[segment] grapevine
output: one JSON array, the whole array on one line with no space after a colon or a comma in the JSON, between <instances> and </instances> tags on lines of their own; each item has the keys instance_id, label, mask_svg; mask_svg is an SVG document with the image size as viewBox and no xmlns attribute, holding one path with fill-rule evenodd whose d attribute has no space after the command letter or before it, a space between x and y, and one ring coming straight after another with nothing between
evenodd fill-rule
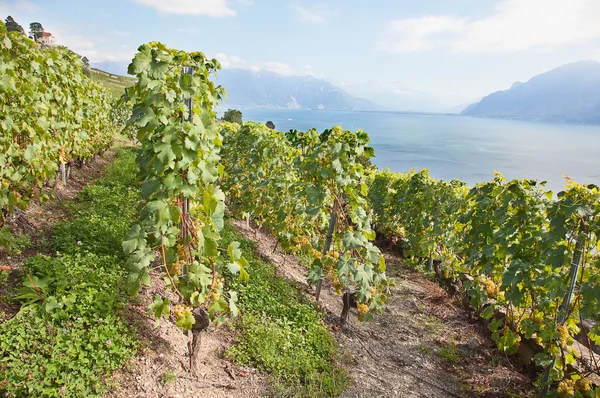
<instances>
[{"instance_id":1,"label":"grapevine","mask_svg":"<svg viewBox=\"0 0 600 398\"><path fill-rule=\"evenodd\" d=\"M474 306L481 309L482 316L490 321L489 327L500 351L515 353L524 339L533 339L544 351L535 356L536 364L546 369L550 380L561 381L559 392L573 395L576 377L569 368L578 360L573 338L579 331L582 319L595 319L600 309L600 275L597 251L600 226L600 190L594 185L583 186L568 180L567 188L554 199L553 193L545 190L544 185L532 180L507 180L498 172L492 181L479 184L469 190L463 183L435 181L424 171L404 174L378 171L371 178L369 198L377 228L389 237L399 237L408 255L416 259L435 258L440 261L443 274L463 285ZM587 336L597 342L600 329L597 325ZM586 392L591 389L587 381L578 383Z\"/></svg>"},{"instance_id":2,"label":"grapevine","mask_svg":"<svg viewBox=\"0 0 600 398\"><path fill-rule=\"evenodd\" d=\"M308 254L312 260L308 275L308 280L318 286L328 278L337 294L355 295L360 319L368 319L382 308L392 282L385 277L385 263L379 250L370 242L376 236L371 229L366 200L367 188L367 173L357 159L362 156L371 157L374 151L367 144L369 139L367 133L344 131L339 127L320 133L313 129L307 132L291 131L285 135L257 123L246 123L240 127L229 124L223 124L224 145L225 187L239 215L250 215L261 225L265 225L278 237L283 249Z\"/></svg>"},{"instance_id":3,"label":"grapevine","mask_svg":"<svg viewBox=\"0 0 600 398\"><path fill-rule=\"evenodd\" d=\"M7 33L5 25L0 22L0 113L2 117L0 125L0 229L3 225L5 216L15 208L24 209L32 199L46 200L50 196L43 190L45 181L54 179L60 167L64 172L66 164L75 161L84 161L109 148L120 125L112 121L110 114L112 107L109 93L85 75L80 56L63 47L44 49L23 35L15 32Z\"/></svg>"},{"instance_id":4,"label":"grapevine","mask_svg":"<svg viewBox=\"0 0 600 398\"><path fill-rule=\"evenodd\" d=\"M222 323L226 313L237 314L236 292L223 292L223 272L230 272L247 281L247 262L242 256L237 243L229 245L227 258L221 254L218 244L224 223L225 195L218 185L221 135L216 131L214 106L221 97L223 89L215 86L209 77L220 67L218 61L208 59L200 52L188 53L168 48L160 43L152 42L141 46L129 67L129 73L137 75L137 83L126 90L125 100L133 103L133 113L127 124L136 130L136 138L141 146L137 158L143 203L138 224L134 225L123 243L123 248L130 256L129 290L133 295L144 285L150 285L150 268L157 255L167 287L176 293L179 302L173 309L168 298L156 296L151 307L157 317L168 316L171 312L176 318L176 324L184 330L192 329L199 315L192 309L204 306L215 325Z\"/></svg>"}]
</instances>

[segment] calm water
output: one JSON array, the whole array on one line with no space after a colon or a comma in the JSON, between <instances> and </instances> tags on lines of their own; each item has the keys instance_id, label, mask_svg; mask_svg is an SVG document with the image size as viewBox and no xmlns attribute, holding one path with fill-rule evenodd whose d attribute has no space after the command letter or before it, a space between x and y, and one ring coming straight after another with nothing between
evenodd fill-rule
<instances>
[{"instance_id":1,"label":"calm water","mask_svg":"<svg viewBox=\"0 0 600 398\"><path fill-rule=\"evenodd\" d=\"M494 170L502 172L507 178L528 178L548 181L547 187L557 192L564 188L564 174L578 182L600 184L600 126L564 125L450 116L407 115L383 113L309 111L289 110L243 110L244 120L273 121L278 130L286 131L290 129L306 130L312 127L322 130L337 125L353 130L361 129L369 133L376 155L374 162L379 168L387 167L394 171L404 172L413 168L417 169L428 168L434 178L446 180L456 178L466 181L470 185L492 179Z\"/></svg>"}]
</instances>

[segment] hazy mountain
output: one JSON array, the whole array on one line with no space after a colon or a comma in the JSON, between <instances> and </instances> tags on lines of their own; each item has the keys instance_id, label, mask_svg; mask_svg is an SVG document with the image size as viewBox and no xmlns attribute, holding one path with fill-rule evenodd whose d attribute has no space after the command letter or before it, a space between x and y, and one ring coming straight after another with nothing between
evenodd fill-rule
<instances>
[{"instance_id":1,"label":"hazy mountain","mask_svg":"<svg viewBox=\"0 0 600 398\"><path fill-rule=\"evenodd\" d=\"M534 77L525 83L516 82L510 89L493 93L485 97L479 102L469 106L461 114L465 115L533 120L555 122L600 123L600 63L593 61L582 61L562 66Z\"/></svg>"},{"instance_id":2,"label":"hazy mountain","mask_svg":"<svg viewBox=\"0 0 600 398\"><path fill-rule=\"evenodd\" d=\"M296 109L352 110L357 111L386 110L385 107L368 100L352 95L324 80L308 76L286 76L268 71L254 71L242 69L224 69L218 72L217 84L224 86L228 94L227 99L219 105L227 107L250 108ZM93 67L113 74L126 75L128 63L121 62L105 61L106 62L91 63Z\"/></svg>"},{"instance_id":3,"label":"hazy mountain","mask_svg":"<svg viewBox=\"0 0 600 398\"><path fill-rule=\"evenodd\" d=\"M343 89L354 95L372 100L392 110L398 111L431 112L439 112L444 110L448 107L434 96L417 89L408 87L400 82L389 82L381 83L369 81L369 82L348 84L343 86Z\"/></svg>"},{"instance_id":4,"label":"hazy mountain","mask_svg":"<svg viewBox=\"0 0 600 398\"><path fill-rule=\"evenodd\" d=\"M253 108L294 109L352 110L356 111L385 110L382 106L368 100L354 96L324 80L315 78L311 76L286 76L268 71L255 71L240 69L226 69L219 71L217 83L225 87L228 94L227 100L222 105L230 107Z\"/></svg>"},{"instance_id":5,"label":"hazy mountain","mask_svg":"<svg viewBox=\"0 0 600 398\"><path fill-rule=\"evenodd\" d=\"M480 100L475 100L477 101L472 101L467 103L463 103L459 105L444 109L445 113L456 114L460 114L468 109Z\"/></svg>"}]
</instances>

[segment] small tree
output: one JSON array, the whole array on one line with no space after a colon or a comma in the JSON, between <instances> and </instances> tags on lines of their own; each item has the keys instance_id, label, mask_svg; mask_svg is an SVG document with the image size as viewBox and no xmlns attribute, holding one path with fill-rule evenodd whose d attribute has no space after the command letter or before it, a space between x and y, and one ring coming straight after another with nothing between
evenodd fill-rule
<instances>
[{"instance_id":1,"label":"small tree","mask_svg":"<svg viewBox=\"0 0 600 398\"><path fill-rule=\"evenodd\" d=\"M235 123L242 124L243 122L242 117L242 113L240 110L232 109L228 109L224 114L222 120Z\"/></svg>"},{"instance_id":2,"label":"small tree","mask_svg":"<svg viewBox=\"0 0 600 398\"><path fill-rule=\"evenodd\" d=\"M15 21L14 20L11 16L8 16L5 21L5 24L8 32L17 32L22 34L25 35L25 33L24 28Z\"/></svg>"},{"instance_id":3,"label":"small tree","mask_svg":"<svg viewBox=\"0 0 600 398\"><path fill-rule=\"evenodd\" d=\"M44 31L44 29L40 22L32 22L30 25L30 37L37 42L42 35Z\"/></svg>"},{"instance_id":4,"label":"small tree","mask_svg":"<svg viewBox=\"0 0 600 398\"><path fill-rule=\"evenodd\" d=\"M83 70L84 74L88 77L91 77L90 66L89 59L85 56L81 58L81 60L83 63Z\"/></svg>"},{"instance_id":5,"label":"small tree","mask_svg":"<svg viewBox=\"0 0 600 398\"><path fill-rule=\"evenodd\" d=\"M267 121L266 126L267 127L270 129L275 129L275 124L271 121Z\"/></svg>"}]
</instances>

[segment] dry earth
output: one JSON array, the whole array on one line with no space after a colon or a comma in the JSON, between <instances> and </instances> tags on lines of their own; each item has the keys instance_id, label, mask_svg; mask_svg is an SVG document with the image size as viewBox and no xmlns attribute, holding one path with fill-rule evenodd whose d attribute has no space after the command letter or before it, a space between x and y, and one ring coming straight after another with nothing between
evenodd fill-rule
<instances>
[{"instance_id":1,"label":"dry earth","mask_svg":"<svg viewBox=\"0 0 600 398\"><path fill-rule=\"evenodd\" d=\"M354 380L353 385L344 393L344 397L505 397L509 392L529 396L532 382L510 361L497 351L485 327L474 316L437 284L425 279L419 274L402 266L401 258L391 253L385 253L389 276L395 278L396 283L384 314L367 323L357 322L356 311L352 311L347 324L342 330L337 325L337 319L342 309L342 298L335 294L331 286L325 285L321 297L321 304L341 346L354 360L349 370ZM276 242L274 237L247 226L245 222L237 221L233 223L247 238L257 242L260 256L276 264L281 276L293 281L310 297L314 297L314 290L306 284L306 269L295 257L273 250Z\"/></svg>"},{"instance_id":2,"label":"dry earth","mask_svg":"<svg viewBox=\"0 0 600 398\"><path fill-rule=\"evenodd\" d=\"M401 260L392 253L385 253L389 275L397 281L384 314L367 323L358 322L353 309L345 328L338 327L337 319L342 307L341 297L335 294L330 286L324 285L320 304L333 333L350 364L348 369L353 378L353 383L344 393L342 397L505 397L510 393L523 396L531 395L531 381L515 364L496 350L485 327L466 309L437 284L425 279L419 274L402 266ZM170 295L161 288L163 282L155 279L152 287L141 292L139 301L131 306L129 317L141 332L140 337L146 346L127 368L113 377L116 387L107 398L144 397L242 397L246 398L271 396L268 376L252 368L238 366L225 359L223 353L234 341L234 335L225 327L204 332L192 372L189 371L188 338L174 324L173 319L157 322L148 316L147 308L155 294ZM247 225L242 221L233 221L234 226L247 238L257 243L259 256L277 266L279 275L293 282L312 300L315 290L306 283L306 268L294 257L273 249L276 242L274 237Z\"/></svg>"},{"instance_id":3,"label":"dry earth","mask_svg":"<svg viewBox=\"0 0 600 398\"><path fill-rule=\"evenodd\" d=\"M129 317L140 332L140 338L145 347L130 364L129 368L116 374L113 381L118 385L107 397L113 398L188 397L203 397L210 398L223 397L242 398L268 396L268 378L253 368L240 367L223 358L224 350L233 343L234 337L227 327L202 331L200 343L195 351L195 363L191 373L189 363L188 338L174 323L174 319L157 321L148 315L148 307L156 293L169 297L173 301L177 301L175 295L162 289L165 283L159 279L153 278L153 287L144 289L138 295L138 302L131 305Z\"/></svg>"}]
</instances>

